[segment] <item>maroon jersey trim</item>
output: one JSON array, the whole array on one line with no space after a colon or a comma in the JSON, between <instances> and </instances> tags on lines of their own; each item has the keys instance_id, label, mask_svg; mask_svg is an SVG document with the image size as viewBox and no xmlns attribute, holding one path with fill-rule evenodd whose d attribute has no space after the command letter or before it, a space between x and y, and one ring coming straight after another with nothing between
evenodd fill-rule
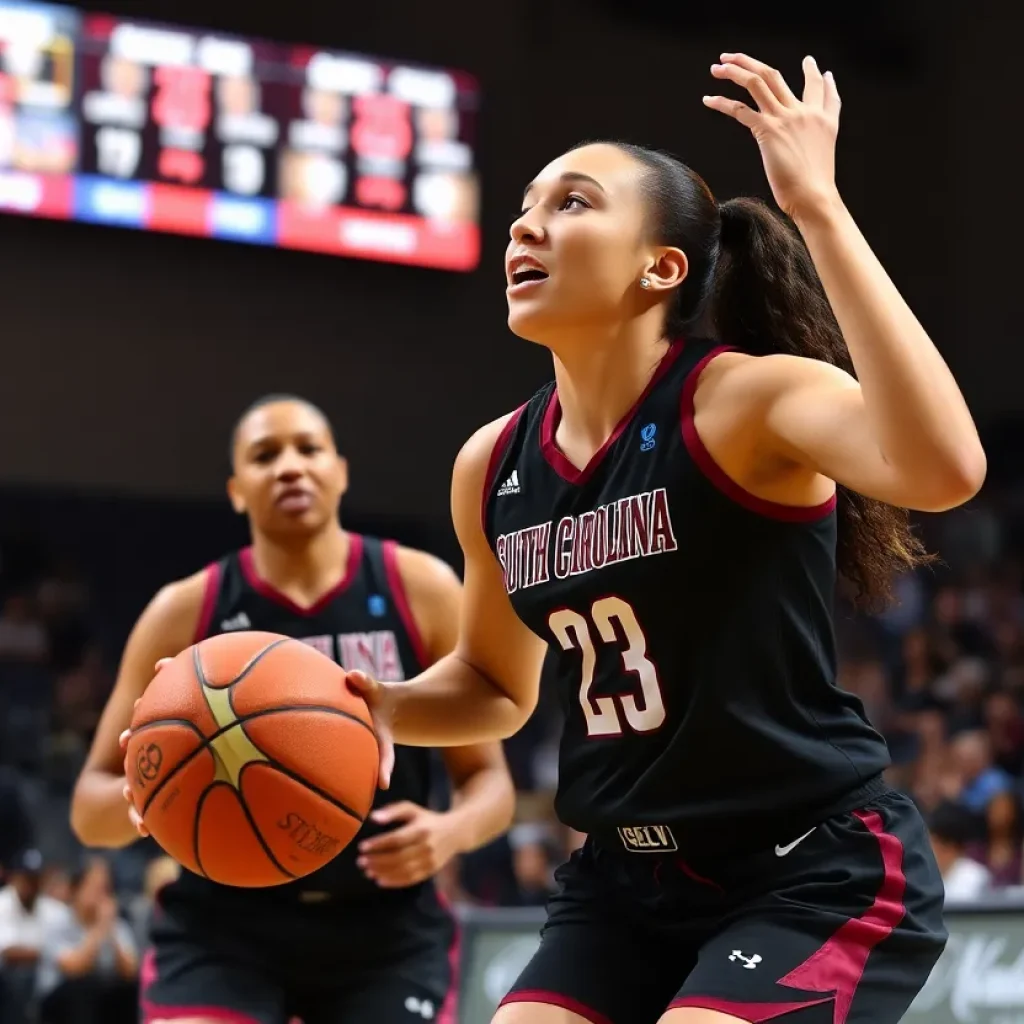
<instances>
[{"instance_id":1,"label":"maroon jersey trim","mask_svg":"<svg viewBox=\"0 0 1024 1024\"><path fill-rule=\"evenodd\" d=\"M461 982L462 936L459 920L444 894L438 888L437 897L443 911L451 919L453 926L453 936L448 952L450 974L449 987L437 1017L437 1024L458 1024L460 1017L459 1013Z\"/></svg>"},{"instance_id":2,"label":"maroon jersey trim","mask_svg":"<svg viewBox=\"0 0 1024 1024\"><path fill-rule=\"evenodd\" d=\"M563 1009L575 1014L591 1024L612 1024L611 1020L604 1015L569 996L545 990L522 990L512 992L504 997L499 1006L503 1006L518 1003L548 1005Z\"/></svg>"},{"instance_id":3,"label":"maroon jersey trim","mask_svg":"<svg viewBox=\"0 0 1024 1024\"><path fill-rule=\"evenodd\" d=\"M683 386L681 396L681 426L683 439L691 457L708 480L727 497L739 505L757 514L777 520L798 523L809 523L819 521L827 516L835 509L837 500L835 494L821 504L810 506L795 506L778 503L763 499L749 492L727 475L706 448L697 431L694 421L694 395L702 372L714 358L724 352L735 350L730 346L718 346L705 355L688 374Z\"/></svg>"},{"instance_id":4,"label":"maroon jersey trim","mask_svg":"<svg viewBox=\"0 0 1024 1024\"><path fill-rule=\"evenodd\" d=\"M672 343L644 390L610 435L582 469L578 468L561 452L556 443L555 434L561 419L561 409L556 388L552 392L542 420L541 431L541 450L547 462L565 481L577 486L585 484L597 469L609 450L615 443L633 420L639 409L651 392L680 356L684 348L684 343L681 339Z\"/></svg>"},{"instance_id":5,"label":"maroon jersey trim","mask_svg":"<svg viewBox=\"0 0 1024 1024\"><path fill-rule=\"evenodd\" d=\"M198 643L208 636L220 590L222 575L222 569L219 562L213 562L205 568L205 582L200 614L196 628L193 643Z\"/></svg>"},{"instance_id":6,"label":"maroon jersey trim","mask_svg":"<svg viewBox=\"0 0 1024 1024\"><path fill-rule=\"evenodd\" d=\"M197 1005L166 1007L152 1003L146 998L149 991L159 979L155 950L151 948L143 956L139 977L141 992L140 1000L143 1024L163 1020L206 1019L231 1024L262 1024L258 1019L246 1013L214 1006Z\"/></svg>"},{"instance_id":7,"label":"maroon jersey trim","mask_svg":"<svg viewBox=\"0 0 1024 1024\"><path fill-rule=\"evenodd\" d=\"M487 513L487 507L492 488L494 484L500 462L506 451L511 437L528 405L525 403L513 412L502 428L496 440L489 459L481 499L481 523L486 535Z\"/></svg>"},{"instance_id":8,"label":"maroon jersey trim","mask_svg":"<svg viewBox=\"0 0 1024 1024\"><path fill-rule=\"evenodd\" d=\"M422 635L414 617L397 560L397 542L390 540L384 540L381 545L382 557L388 584L397 612L412 646L421 671L431 664L431 659Z\"/></svg>"},{"instance_id":9,"label":"maroon jersey trim","mask_svg":"<svg viewBox=\"0 0 1024 1024\"><path fill-rule=\"evenodd\" d=\"M357 576L363 553L363 539L359 534L349 533L349 546L347 566L342 579L309 607L305 608L297 604L258 574L255 566L251 546L240 551L239 562L244 576L249 585L263 597L280 605L295 615L311 617L318 614L351 585Z\"/></svg>"}]
</instances>

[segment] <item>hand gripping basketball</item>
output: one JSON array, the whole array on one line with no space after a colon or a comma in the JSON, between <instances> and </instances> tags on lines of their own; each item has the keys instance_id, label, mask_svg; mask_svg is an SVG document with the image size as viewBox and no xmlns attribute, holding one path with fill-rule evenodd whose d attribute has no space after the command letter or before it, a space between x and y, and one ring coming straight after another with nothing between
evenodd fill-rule
<instances>
[{"instance_id":1,"label":"hand gripping basketball","mask_svg":"<svg viewBox=\"0 0 1024 1024\"><path fill-rule=\"evenodd\" d=\"M145 826L140 813L135 804L132 794L131 788L128 783L126 774L126 779L122 792L125 799L129 805L129 817L134 827L141 837L147 837L149 833ZM123 730L119 737L119 742L122 753L126 756L128 744L131 737L131 728ZM156 666L157 673L165 665L173 659L167 658L159 661ZM141 700L141 697L134 702L133 709L137 708Z\"/></svg>"},{"instance_id":2,"label":"hand gripping basketball","mask_svg":"<svg viewBox=\"0 0 1024 1024\"><path fill-rule=\"evenodd\" d=\"M351 671L346 674L346 684L364 699L370 711L380 753L379 786L383 789L389 789L394 762L393 722L395 706L395 695L392 687L373 679L362 671Z\"/></svg>"}]
</instances>

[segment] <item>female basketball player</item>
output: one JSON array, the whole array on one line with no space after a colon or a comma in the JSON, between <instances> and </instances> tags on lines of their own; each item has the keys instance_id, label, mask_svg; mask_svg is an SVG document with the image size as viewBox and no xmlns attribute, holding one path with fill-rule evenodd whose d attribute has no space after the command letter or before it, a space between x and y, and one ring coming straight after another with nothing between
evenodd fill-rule
<instances>
[{"instance_id":1,"label":"female basketball player","mask_svg":"<svg viewBox=\"0 0 1024 1024\"><path fill-rule=\"evenodd\" d=\"M945 942L941 881L912 802L882 783L888 752L855 698L837 689L831 607L837 567L869 599L885 596L892 572L924 558L900 508L940 510L965 502L982 484L986 461L965 402L938 352L883 270L840 200L833 177L840 101L834 80L807 58L802 99L793 94L779 72L743 54L724 54L711 73L745 88L757 107L716 95L704 103L751 129L776 200L800 235L762 204L746 198L719 204L697 174L667 156L620 144L585 145L553 161L526 189L523 213L513 224L507 261L509 322L514 332L552 350L556 380L518 411L480 430L458 456L453 481L453 517L466 557L466 597L456 652L406 685L351 678L375 707L379 729L402 743L441 745L508 736L522 726L535 703L541 659L567 704L557 809L565 823L589 835L585 847L561 871L539 950L494 1018L502 1024L718 1024L783 1020L795 1024L895 1024L925 981Z\"/></svg>"},{"instance_id":2,"label":"female basketball player","mask_svg":"<svg viewBox=\"0 0 1024 1024\"><path fill-rule=\"evenodd\" d=\"M294 1014L306 1024L405 1024L414 1019L455 1021L447 993L455 991L450 951L454 924L439 904L431 878L456 853L482 845L509 826L514 795L498 742L446 749L444 758L455 789L452 810L442 814L427 809L433 757L426 749L399 749L391 788L354 844L328 865L306 879L268 890L234 889L185 872L163 890L153 929L154 947L143 969L142 1003L144 1020L283 1024ZM337 513L347 484L347 470L323 413L302 400L274 395L255 404L239 421L233 439L234 472L228 488L234 508L250 518L253 546L160 591L140 618L127 644L118 680L75 793L72 822L81 840L89 846L123 846L137 837L124 802L123 752L117 740L150 678L155 660L180 651L202 637L233 630L268 630L302 639L347 667L360 667L394 681L416 673L453 649L461 587L453 571L430 555L343 531Z\"/></svg>"}]
</instances>

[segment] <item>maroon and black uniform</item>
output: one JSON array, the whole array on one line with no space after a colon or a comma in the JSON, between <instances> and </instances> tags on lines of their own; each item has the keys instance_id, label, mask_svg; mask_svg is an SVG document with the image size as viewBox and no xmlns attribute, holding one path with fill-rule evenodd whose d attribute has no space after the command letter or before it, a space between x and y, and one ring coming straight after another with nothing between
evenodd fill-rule
<instances>
[{"instance_id":1,"label":"maroon and black uniform","mask_svg":"<svg viewBox=\"0 0 1024 1024\"><path fill-rule=\"evenodd\" d=\"M746 493L715 464L693 426L693 396L701 370L722 350L707 340L673 343L642 397L584 469L573 467L554 442L561 411L553 383L512 416L494 448L483 501L484 526L518 617L548 643L543 685L555 687L565 707L556 809L564 822L589 836L585 848L561 869L540 951L507 998L560 1004L599 1024L653 1024L669 1005L707 1007L753 1021L898 1022L943 948L942 887L923 824L909 799L889 789L880 776L890 762L884 741L868 722L859 699L837 688L832 606L836 580L836 501L812 508L781 506Z\"/></svg>"},{"instance_id":2,"label":"maroon and black uniform","mask_svg":"<svg viewBox=\"0 0 1024 1024\"><path fill-rule=\"evenodd\" d=\"M144 1019L228 1015L235 1024L286 1024L294 1016L309 1024L406 1024L417 1019L455 1024L454 925L431 880L406 889L382 890L356 866L358 842L385 829L368 820L356 839L333 860L306 878L267 889L241 889L219 884L186 871L162 892L153 930L153 947L143 967ZM256 574L250 548L230 555L207 568L207 589L197 639L241 629L267 631L302 639L349 670L360 669L380 679L394 681L412 677L429 664L408 604L391 543L352 534L347 567L342 581L311 608L300 608ZM374 807L400 801L428 805L442 765L435 751L399 746L390 788L377 794Z\"/></svg>"}]
</instances>

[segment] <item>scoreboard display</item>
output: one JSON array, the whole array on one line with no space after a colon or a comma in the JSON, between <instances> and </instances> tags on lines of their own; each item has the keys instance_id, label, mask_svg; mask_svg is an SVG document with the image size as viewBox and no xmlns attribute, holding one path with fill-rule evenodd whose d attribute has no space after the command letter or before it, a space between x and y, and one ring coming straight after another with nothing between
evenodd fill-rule
<instances>
[{"instance_id":1,"label":"scoreboard display","mask_svg":"<svg viewBox=\"0 0 1024 1024\"><path fill-rule=\"evenodd\" d=\"M213 238L462 271L473 269L479 261L478 179L473 146L478 90L466 73L77 11L70 7L15 0L0 0L0 211Z\"/></svg>"}]
</instances>

